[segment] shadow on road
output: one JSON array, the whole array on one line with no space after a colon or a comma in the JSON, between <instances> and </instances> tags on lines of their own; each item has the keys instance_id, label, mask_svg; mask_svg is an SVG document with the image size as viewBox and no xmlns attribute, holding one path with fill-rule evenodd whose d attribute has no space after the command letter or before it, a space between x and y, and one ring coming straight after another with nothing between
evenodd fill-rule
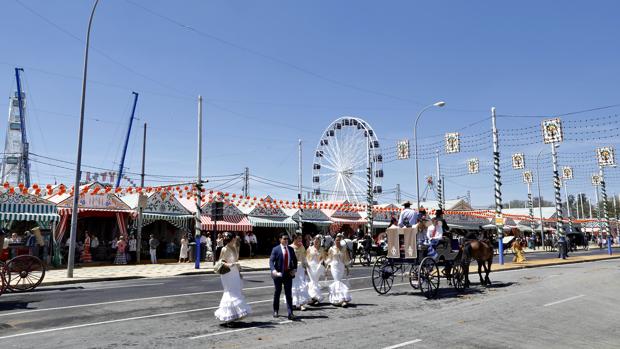
<instances>
[{"instance_id":1,"label":"shadow on road","mask_svg":"<svg viewBox=\"0 0 620 349\"><path fill-rule=\"evenodd\" d=\"M5 302L0 302L0 311L15 310L19 309L20 310L24 310L37 309L29 306L31 305L29 304L36 303L36 301L7 301Z\"/></svg>"},{"instance_id":2,"label":"shadow on road","mask_svg":"<svg viewBox=\"0 0 620 349\"><path fill-rule=\"evenodd\" d=\"M503 288L520 284L517 282L506 282L508 283L500 282L492 282L492 284L488 286L485 287L489 289Z\"/></svg>"},{"instance_id":3,"label":"shadow on road","mask_svg":"<svg viewBox=\"0 0 620 349\"><path fill-rule=\"evenodd\" d=\"M238 329L249 328L259 327L264 328L270 328L275 327L276 323L271 322L259 321L248 321L250 322L242 321L234 321L236 322L224 323L220 324L221 327Z\"/></svg>"},{"instance_id":4,"label":"shadow on road","mask_svg":"<svg viewBox=\"0 0 620 349\"><path fill-rule=\"evenodd\" d=\"M302 320L322 319L326 319L329 318L328 316L324 315L296 315L296 319L301 321Z\"/></svg>"}]
</instances>

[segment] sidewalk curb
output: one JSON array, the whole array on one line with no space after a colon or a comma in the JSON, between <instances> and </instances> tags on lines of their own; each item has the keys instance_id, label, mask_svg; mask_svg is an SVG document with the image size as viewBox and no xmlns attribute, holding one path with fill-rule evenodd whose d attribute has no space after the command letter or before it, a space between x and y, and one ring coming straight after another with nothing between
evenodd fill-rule
<instances>
[{"instance_id":1,"label":"sidewalk curb","mask_svg":"<svg viewBox=\"0 0 620 349\"><path fill-rule=\"evenodd\" d=\"M86 283L102 282L109 281L118 281L140 279L148 279L149 277L135 275L133 276L123 276L115 277L95 278L77 279L47 282L43 281L42 286L53 286ZM527 269L560 265L567 264L573 264L609 260L616 259L620 259L620 255L616 255L590 260L572 260L564 262L559 261L533 265L512 265L509 267L502 268L501 270L494 270L491 272L498 272L514 270ZM185 276L200 275L204 274L209 275L215 274L212 269L206 269L204 270L185 272L178 274L168 276L172 278L176 276ZM247 272L264 271L268 271L270 268L258 268L242 267L242 271Z\"/></svg>"},{"instance_id":2,"label":"sidewalk curb","mask_svg":"<svg viewBox=\"0 0 620 349\"><path fill-rule=\"evenodd\" d=\"M45 280L41 283L41 287L86 283L102 282L111 281L119 281L141 279L149 279L149 277L142 276L136 275L130 276L123 276L113 277L115 276L100 278L93 278L75 279L58 281L54 281L46 282ZM210 275L215 274L212 269L204 269L204 270L185 272L178 274L171 275L165 277L185 276L200 275L205 274ZM242 272L266 271L270 268L258 268L242 267Z\"/></svg>"},{"instance_id":3,"label":"sidewalk curb","mask_svg":"<svg viewBox=\"0 0 620 349\"><path fill-rule=\"evenodd\" d=\"M552 266L568 264L574 264L590 262L604 261L607 260L620 259L620 255L616 255L614 256L610 256L602 258L595 259L589 260L572 260L561 262L559 261L533 265L512 265L509 267L502 268L501 270L494 270L495 272L499 272L513 270L527 269Z\"/></svg>"}]
</instances>

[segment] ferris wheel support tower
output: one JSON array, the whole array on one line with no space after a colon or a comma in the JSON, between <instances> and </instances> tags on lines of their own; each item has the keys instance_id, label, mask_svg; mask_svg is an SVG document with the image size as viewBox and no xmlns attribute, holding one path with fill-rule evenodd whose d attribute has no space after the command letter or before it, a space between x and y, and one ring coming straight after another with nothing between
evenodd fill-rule
<instances>
[{"instance_id":1,"label":"ferris wheel support tower","mask_svg":"<svg viewBox=\"0 0 620 349\"><path fill-rule=\"evenodd\" d=\"M15 73L17 88L15 95L10 97L9 112L4 152L1 171L1 179L2 183L8 182L15 185L20 183L24 183L26 187L30 186L29 145L27 138L26 129L26 106L25 101L26 95L22 91L20 73L24 68L15 68Z\"/></svg>"}]
</instances>

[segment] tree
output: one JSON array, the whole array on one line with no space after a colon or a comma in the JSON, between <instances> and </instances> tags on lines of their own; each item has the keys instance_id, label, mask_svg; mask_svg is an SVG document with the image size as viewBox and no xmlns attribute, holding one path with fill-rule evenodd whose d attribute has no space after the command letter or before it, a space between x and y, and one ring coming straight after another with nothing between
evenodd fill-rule
<instances>
[{"instance_id":1,"label":"tree","mask_svg":"<svg viewBox=\"0 0 620 349\"><path fill-rule=\"evenodd\" d=\"M542 200L538 197L534 197L533 200L533 205L534 207L538 207L539 205L543 207L551 207L555 206L552 202L542 199ZM538 204L542 201L542 205Z\"/></svg>"}]
</instances>

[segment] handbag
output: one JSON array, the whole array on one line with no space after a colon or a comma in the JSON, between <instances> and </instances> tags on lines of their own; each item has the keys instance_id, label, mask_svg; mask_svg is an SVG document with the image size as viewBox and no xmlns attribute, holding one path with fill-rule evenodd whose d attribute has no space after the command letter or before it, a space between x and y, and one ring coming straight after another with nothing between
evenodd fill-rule
<instances>
[{"instance_id":1,"label":"handbag","mask_svg":"<svg viewBox=\"0 0 620 349\"><path fill-rule=\"evenodd\" d=\"M222 275L227 273L230 272L230 268L225 264L227 262L224 260L220 260L218 261L217 261L214 267L214 271L217 275L218 274Z\"/></svg>"}]
</instances>

